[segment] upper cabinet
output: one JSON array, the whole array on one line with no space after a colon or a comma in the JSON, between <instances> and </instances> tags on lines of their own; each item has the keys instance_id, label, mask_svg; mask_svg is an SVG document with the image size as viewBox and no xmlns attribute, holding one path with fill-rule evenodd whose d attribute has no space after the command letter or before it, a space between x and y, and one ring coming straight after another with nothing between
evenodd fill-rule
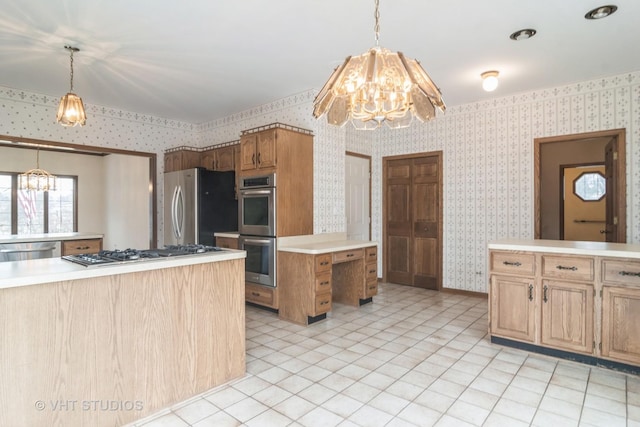
<instances>
[{"instance_id":1,"label":"upper cabinet","mask_svg":"<svg viewBox=\"0 0 640 427\"><path fill-rule=\"evenodd\" d=\"M164 156L164 172L170 172L181 170L188 169L200 166L200 152L194 149L186 147L177 147L179 148L172 149L166 152Z\"/></svg>"},{"instance_id":2,"label":"upper cabinet","mask_svg":"<svg viewBox=\"0 0 640 427\"><path fill-rule=\"evenodd\" d=\"M269 129L256 133L243 135L241 138L241 170L249 170L271 168L276 166L277 140L277 129Z\"/></svg>"},{"instance_id":3,"label":"upper cabinet","mask_svg":"<svg viewBox=\"0 0 640 427\"><path fill-rule=\"evenodd\" d=\"M218 148L213 148L205 149L201 154L201 166L207 169L217 171L235 171L235 149L238 144L234 144Z\"/></svg>"}]
</instances>

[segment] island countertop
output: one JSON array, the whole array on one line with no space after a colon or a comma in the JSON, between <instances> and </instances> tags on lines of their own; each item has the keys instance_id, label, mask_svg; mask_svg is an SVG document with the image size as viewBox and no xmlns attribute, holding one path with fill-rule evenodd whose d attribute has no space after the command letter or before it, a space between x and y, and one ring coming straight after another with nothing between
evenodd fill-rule
<instances>
[{"instance_id":1,"label":"island countertop","mask_svg":"<svg viewBox=\"0 0 640 427\"><path fill-rule=\"evenodd\" d=\"M85 267L75 263L58 258L51 258L4 262L0 263L0 289L22 286L26 286L60 281L73 280L152 270L245 258L247 252L237 250L226 249L222 251L149 259L89 267Z\"/></svg>"},{"instance_id":2,"label":"island countertop","mask_svg":"<svg viewBox=\"0 0 640 427\"><path fill-rule=\"evenodd\" d=\"M488 249L499 250L526 251L581 255L586 255L610 257L623 258L640 259L640 245L635 244L600 242L555 240L533 239L505 239L489 242Z\"/></svg>"},{"instance_id":3,"label":"island countertop","mask_svg":"<svg viewBox=\"0 0 640 427\"><path fill-rule=\"evenodd\" d=\"M49 233L27 234L4 235L0 235L0 244L11 243L37 242L52 241L74 240L87 239L98 239L103 238L103 234L98 233L76 232L71 232L67 233Z\"/></svg>"},{"instance_id":4,"label":"island countertop","mask_svg":"<svg viewBox=\"0 0 640 427\"><path fill-rule=\"evenodd\" d=\"M309 254L321 254L346 250L360 249L368 247L377 246L377 242L373 241L357 240L348 240L345 233L339 232L337 233L328 233L278 238L277 249L279 251L300 253Z\"/></svg>"}]
</instances>

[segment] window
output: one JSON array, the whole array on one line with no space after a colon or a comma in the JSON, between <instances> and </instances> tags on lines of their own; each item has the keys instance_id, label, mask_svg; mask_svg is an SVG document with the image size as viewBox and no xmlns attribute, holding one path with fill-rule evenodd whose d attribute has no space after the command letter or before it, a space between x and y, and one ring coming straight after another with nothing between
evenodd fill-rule
<instances>
[{"instance_id":1,"label":"window","mask_svg":"<svg viewBox=\"0 0 640 427\"><path fill-rule=\"evenodd\" d=\"M599 201L606 195L606 179L600 172L585 172L578 177L574 182L574 192L578 197L584 201Z\"/></svg>"},{"instance_id":2,"label":"window","mask_svg":"<svg viewBox=\"0 0 640 427\"><path fill-rule=\"evenodd\" d=\"M17 173L0 173L0 235L11 234L60 233L77 231L77 176L57 176L57 190L44 192L31 190L18 190L17 185Z\"/></svg>"}]
</instances>

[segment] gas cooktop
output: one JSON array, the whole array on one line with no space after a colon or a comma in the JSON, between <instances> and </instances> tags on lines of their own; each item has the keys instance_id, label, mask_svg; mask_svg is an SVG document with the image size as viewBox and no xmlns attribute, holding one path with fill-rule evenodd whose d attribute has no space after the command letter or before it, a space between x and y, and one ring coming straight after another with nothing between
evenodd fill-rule
<instances>
[{"instance_id":1,"label":"gas cooktop","mask_svg":"<svg viewBox=\"0 0 640 427\"><path fill-rule=\"evenodd\" d=\"M122 250L103 250L97 253L69 255L62 256L62 259L82 265L86 267L117 264L122 263L186 255L199 254L223 250L218 247L203 245L189 244L191 245L168 245L164 248L140 250L130 248Z\"/></svg>"}]
</instances>

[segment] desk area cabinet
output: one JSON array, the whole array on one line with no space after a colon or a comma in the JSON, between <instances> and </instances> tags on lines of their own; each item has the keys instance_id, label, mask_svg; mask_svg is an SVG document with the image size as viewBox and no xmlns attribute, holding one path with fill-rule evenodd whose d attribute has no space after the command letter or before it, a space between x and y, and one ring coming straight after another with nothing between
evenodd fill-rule
<instances>
[{"instance_id":1,"label":"desk area cabinet","mask_svg":"<svg viewBox=\"0 0 640 427\"><path fill-rule=\"evenodd\" d=\"M323 235L315 235L315 243L306 243L305 236L294 236L280 240L287 242L294 241L280 246L277 258L278 268L279 318L300 324L307 325L326 318L326 314L332 310L334 302L358 307L372 301L372 297L377 294L377 247L375 242L339 240L319 241ZM344 233L333 233L339 235Z\"/></svg>"},{"instance_id":2,"label":"desk area cabinet","mask_svg":"<svg viewBox=\"0 0 640 427\"><path fill-rule=\"evenodd\" d=\"M489 246L490 290L489 295L489 330L492 341L547 354L570 358L592 364L603 364L627 370L636 370L640 365L640 246L636 245L597 242L515 241L492 242Z\"/></svg>"}]
</instances>

